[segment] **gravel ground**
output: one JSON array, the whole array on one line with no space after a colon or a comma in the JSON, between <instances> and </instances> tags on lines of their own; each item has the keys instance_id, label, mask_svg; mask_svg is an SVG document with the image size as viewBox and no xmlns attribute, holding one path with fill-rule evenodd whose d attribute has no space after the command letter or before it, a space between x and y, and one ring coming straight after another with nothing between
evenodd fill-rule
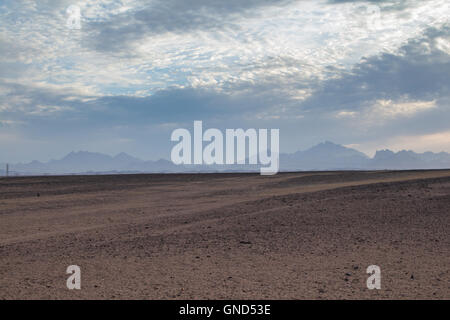
<instances>
[{"instance_id":1,"label":"gravel ground","mask_svg":"<svg viewBox=\"0 0 450 320\"><path fill-rule=\"evenodd\" d=\"M0 299L450 299L450 171L318 172L282 173L275 176L261 176L254 174L214 174L21 177L0 179ZM68 290L66 286L66 267L77 264L81 269L81 290ZM381 290L368 290L366 269L370 264L381 267Z\"/></svg>"}]
</instances>

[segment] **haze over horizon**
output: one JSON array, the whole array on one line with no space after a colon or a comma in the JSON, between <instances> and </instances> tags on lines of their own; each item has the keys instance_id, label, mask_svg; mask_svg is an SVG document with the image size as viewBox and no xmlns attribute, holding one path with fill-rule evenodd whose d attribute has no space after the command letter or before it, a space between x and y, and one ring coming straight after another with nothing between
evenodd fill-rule
<instances>
[{"instance_id":1,"label":"haze over horizon","mask_svg":"<svg viewBox=\"0 0 450 320\"><path fill-rule=\"evenodd\" d=\"M450 154L445 152L437 153L428 152L424 153L416 153L410 150L396 152L386 149L377 151L372 158L357 150L327 141L291 154L282 153L279 155L280 163L279 171L300 171L371 170L400 170L423 169L450 169ZM43 162L34 160L28 163L9 163L9 173L14 176L20 175L91 174L140 173L176 173L199 172L255 172L259 171L258 165L248 163L240 165L210 165L204 164L200 165L188 164L176 165L168 159L160 159L156 161L148 160L143 160L123 152L115 155L110 155L96 152L80 151L73 151L63 157ZM5 175L6 164L0 162L0 176Z\"/></svg>"},{"instance_id":2,"label":"haze over horizon","mask_svg":"<svg viewBox=\"0 0 450 320\"><path fill-rule=\"evenodd\" d=\"M77 1L42 1L36 2L5 0L0 5L0 141L0 164L56 159L74 150L86 150L109 154L124 152L143 159L169 159L172 146L170 135L175 128L192 128L193 120L203 120L205 128L280 128L280 153L294 153L326 140L359 150L372 157L379 149L450 152L450 10L447 0L413 1L276 0L244 1L197 0L188 2L180 0L131 1L127 0ZM80 6L81 30L67 28L67 8L71 5Z\"/></svg>"},{"instance_id":3,"label":"haze over horizon","mask_svg":"<svg viewBox=\"0 0 450 320\"><path fill-rule=\"evenodd\" d=\"M106 153L93 150L73 150L68 153L60 155L54 158L40 159L33 159L29 161L19 161L15 163L26 163L38 161L41 162L48 162L54 160L61 160L73 154L80 154L84 153L89 154L99 154L108 156L113 158L125 156L134 158L138 160L145 161L150 161L165 160L170 161L170 157L165 158L163 157L157 159L139 158L132 154L122 151L115 153ZM337 144L331 141L324 141L314 145L310 146L304 149L300 149L290 153L284 153L287 154L293 154L299 152L304 152L321 145L331 144L332 145L339 146L359 152L368 158L373 158L376 152L389 151L395 153L404 152L425 153L430 152L438 154L441 153L449 153L445 151L441 151L435 152L428 150L421 152L415 150L409 149L393 149L385 148L377 149L374 154L368 154L360 150L352 144L348 145L343 145ZM0 164L4 164L9 163L1 161Z\"/></svg>"}]
</instances>

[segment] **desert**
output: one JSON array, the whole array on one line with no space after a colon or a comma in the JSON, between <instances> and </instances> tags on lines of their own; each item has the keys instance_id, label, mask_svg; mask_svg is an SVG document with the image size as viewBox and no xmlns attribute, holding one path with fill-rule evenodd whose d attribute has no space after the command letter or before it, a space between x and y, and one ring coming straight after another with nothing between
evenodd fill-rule
<instances>
[{"instance_id":1,"label":"desert","mask_svg":"<svg viewBox=\"0 0 450 320\"><path fill-rule=\"evenodd\" d=\"M409 171L337 171L280 173L274 176L262 176L257 173L92 175L14 177L0 178L0 299L450 299L450 293L450 170L413 170ZM81 270L81 290L69 290L66 286L66 267L77 264ZM377 264L381 270L381 290L369 290L366 285L366 267Z\"/></svg>"}]
</instances>

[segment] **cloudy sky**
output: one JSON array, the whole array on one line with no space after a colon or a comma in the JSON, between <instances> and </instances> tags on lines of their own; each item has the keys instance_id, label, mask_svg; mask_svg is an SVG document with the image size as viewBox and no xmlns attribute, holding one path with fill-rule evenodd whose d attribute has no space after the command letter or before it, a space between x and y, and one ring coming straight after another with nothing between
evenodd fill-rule
<instances>
[{"instance_id":1,"label":"cloudy sky","mask_svg":"<svg viewBox=\"0 0 450 320\"><path fill-rule=\"evenodd\" d=\"M291 1L257 0L169 0L35 1L1 0L0 5L0 163L60 158L71 151L84 150L114 154L124 151L144 159L169 158L171 148L170 135L175 128L192 128L194 120L203 120L204 128L280 128L281 152L294 152L326 140L353 147L371 155L381 148L441 151L450 152L450 14L448 0L350 1L338 0ZM81 29L70 29L68 7L79 6Z\"/></svg>"}]
</instances>

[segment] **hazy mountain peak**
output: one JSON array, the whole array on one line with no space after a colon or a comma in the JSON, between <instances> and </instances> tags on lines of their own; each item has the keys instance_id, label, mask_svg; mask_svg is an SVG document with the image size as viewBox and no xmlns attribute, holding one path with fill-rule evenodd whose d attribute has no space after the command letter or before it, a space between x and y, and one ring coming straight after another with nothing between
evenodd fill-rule
<instances>
[{"instance_id":1,"label":"hazy mountain peak","mask_svg":"<svg viewBox=\"0 0 450 320\"><path fill-rule=\"evenodd\" d=\"M330 147L328 148L337 147L341 147L345 148L344 147L338 144L328 141L323 141L325 142L322 142L310 148L310 149L320 147Z\"/></svg>"},{"instance_id":2,"label":"hazy mountain peak","mask_svg":"<svg viewBox=\"0 0 450 320\"><path fill-rule=\"evenodd\" d=\"M312 152L317 153L315 152L326 154L333 156L346 157L355 157L355 156L359 157L368 158L365 154L357 150L350 148L329 141L325 141L323 142L318 144L305 151L306 152Z\"/></svg>"},{"instance_id":3,"label":"hazy mountain peak","mask_svg":"<svg viewBox=\"0 0 450 320\"><path fill-rule=\"evenodd\" d=\"M139 159L128 154L124 152L122 152L118 154L114 157L114 160L118 161L129 162L136 162L143 161Z\"/></svg>"},{"instance_id":4,"label":"hazy mountain peak","mask_svg":"<svg viewBox=\"0 0 450 320\"><path fill-rule=\"evenodd\" d=\"M389 157L395 154L394 153L394 152L388 149L385 149L381 150L377 150L375 154L374 158L382 158Z\"/></svg>"},{"instance_id":5,"label":"hazy mountain peak","mask_svg":"<svg viewBox=\"0 0 450 320\"><path fill-rule=\"evenodd\" d=\"M104 154L95 152L83 151L76 151L78 152L72 151L63 158L60 160L64 160L77 159L75 160L94 158L112 158L108 155Z\"/></svg>"}]
</instances>

